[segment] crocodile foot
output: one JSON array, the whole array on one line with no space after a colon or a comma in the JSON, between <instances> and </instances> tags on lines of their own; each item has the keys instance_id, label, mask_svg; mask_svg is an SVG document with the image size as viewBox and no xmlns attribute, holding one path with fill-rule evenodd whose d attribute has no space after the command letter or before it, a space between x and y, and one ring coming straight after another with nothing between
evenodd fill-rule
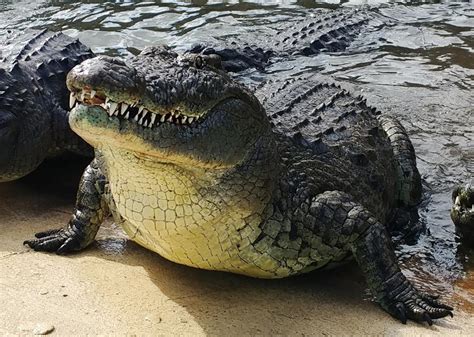
<instances>
[{"instance_id":1,"label":"crocodile foot","mask_svg":"<svg viewBox=\"0 0 474 337\"><path fill-rule=\"evenodd\" d=\"M437 295L435 296L417 291L407 280L403 285L403 286L393 290L389 295L389 298L382 301L382 304L391 315L398 319L405 325L408 319L419 322L426 322L430 325L434 324L432 320L448 316L453 317L453 308L440 302Z\"/></svg>"},{"instance_id":2,"label":"crocodile foot","mask_svg":"<svg viewBox=\"0 0 474 337\"><path fill-rule=\"evenodd\" d=\"M35 234L36 239L27 240L22 243L25 244L36 251L55 252L58 254L64 254L70 252L79 250L81 247L81 240L80 235L73 231L69 229L65 229L57 229L49 230Z\"/></svg>"}]
</instances>

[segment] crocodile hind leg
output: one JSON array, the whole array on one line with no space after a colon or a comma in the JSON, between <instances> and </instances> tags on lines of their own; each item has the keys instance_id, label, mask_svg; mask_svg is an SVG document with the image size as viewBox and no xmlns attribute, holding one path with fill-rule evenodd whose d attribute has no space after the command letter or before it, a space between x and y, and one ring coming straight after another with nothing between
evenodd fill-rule
<instances>
[{"instance_id":1,"label":"crocodile hind leg","mask_svg":"<svg viewBox=\"0 0 474 337\"><path fill-rule=\"evenodd\" d=\"M388 116L378 116L378 118L384 131L385 131L393 149L394 156L397 162L397 167L398 177L397 182L398 196L398 200L401 206L415 206L420 202L422 189L421 186L421 178L416 165L416 158L414 149L405 129L396 118Z\"/></svg>"},{"instance_id":2,"label":"crocodile hind leg","mask_svg":"<svg viewBox=\"0 0 474 337\"><path fill-rule=\"evenodd\" d=\"M309 210L312 219L317 219L311 227L317 232L323 234L323 240L337 240L337 245L342 246L351 251L363 272L371 291L380 305L390 314L404 323L409 319L416 321L426 321L431 325L433 319L441 318L452 314L452 308L437 301L436 297L419 292L402 273L398 265L389 234L384 225L361 205L354 201L351 196L342 192L332 191L323 193L314 199Z\"/></svg>"},{"instance_id":3,"label":"crocodile hind leg","mask_svg":"<svg viewBox=\"0 0 474 337\"><path fill-rule=\"evenodd\" d=\"M109 214L107 186L107 181L94 159L85 170L81 179L77 196L75 210L66 228L45 231L36 234L36 239L27 240L23 243L38 251L43 251L63 253L80 250L92 243L102 222Z\"/></svg>"}]
</instances>

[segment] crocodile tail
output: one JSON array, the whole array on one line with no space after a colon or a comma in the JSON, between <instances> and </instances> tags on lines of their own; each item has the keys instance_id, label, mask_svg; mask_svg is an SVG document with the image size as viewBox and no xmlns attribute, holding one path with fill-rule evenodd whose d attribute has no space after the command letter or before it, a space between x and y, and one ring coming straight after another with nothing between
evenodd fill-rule
<instances>
[{"instance_id":1,"label":"crocodile tail","mask_svg":"<svg viewBox=\"0 0 474 337\"><path fill-rule=\"evenodd\" d=\"M383 116L379 115L377 117L391 144L396 161L398 165L397 169L398 175L397 186L399 203L404 206L415 206L420 202L422 193L421 178L416 165L416 160L415 151L411 142L405 129L396 118L389 116Z\"/></svg>"}]
</instances>

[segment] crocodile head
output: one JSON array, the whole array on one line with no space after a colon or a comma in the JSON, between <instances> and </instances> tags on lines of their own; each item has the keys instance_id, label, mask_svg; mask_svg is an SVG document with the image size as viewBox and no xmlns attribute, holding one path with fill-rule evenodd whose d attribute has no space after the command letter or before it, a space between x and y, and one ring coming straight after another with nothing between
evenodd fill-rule
<instances>
[{"instance_id":1,"label":"crocodile head","mask_svg":"<svg viewBox=\"0 0 474 337\"><path fill-rule=\"evenodd\" d=\"M451 217L456 226L465 240L472 242L474 242L474 187L472 184L468 184L463 187L460 186L454 189L452 196L453 205L451 209Z\"/></svg>"},{"instance_id":2,"label":"crocodile head","mask_svg":"<svg viewBox=\"0 0 474 337\"><path fill-rule=\"evenodd\" d=\"M112 148L124 150L140 158L194 168L219 169L234 167L245 161L253 152L259 139L270 131L270 127L264 111L257 99L249 92L215 67L213 61L200 56L180 56L165 47L152 47L146 49L138 56L126 62L115 58L102 56L87 60L73 69L67 76L67 85L71 93L70 104L75 107L70 114L70 125L75 132L97 149Z\"/></svg>"}]
</instances>

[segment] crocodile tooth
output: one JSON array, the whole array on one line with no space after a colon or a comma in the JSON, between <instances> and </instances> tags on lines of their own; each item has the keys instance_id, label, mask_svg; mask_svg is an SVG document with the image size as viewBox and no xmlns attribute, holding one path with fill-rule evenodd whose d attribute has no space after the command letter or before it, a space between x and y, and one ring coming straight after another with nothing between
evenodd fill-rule
<instances>
[{"instance_id":1,"label":"crocodile tooth","mask_svg":"<svg viewBox=\"0 0 474 337\"><path fill-rule=\"evenodd\" d=\"M129 106L128 104L124 103L122 103L121 108L121 114L124 115L127 110L128 110Z\"/></svg>"},{"instance_id":2,"label":"crocodile tooth","mask_svg":"<svg viewBox=\"0 0 474 337\"><path fill-rule=\"evenodd\" d=\"M145 120L143 123L144 128L145 127L148 127L148 122Z\"/></svg>"},{"instance_id":3,"label":"crocodile tooth","mask_svg":"<svg viewBox=\"0 0 474 337\"><path fill-rule=\"evenodd\" d=\"M457 196L455 200L455 204L454 202L455 205L460 205L461 204L461 200L459 196Z\"/></svg>"},{"instance_id":4,"label":"crocodile tooth","mask_svg":"<svg viewBox=\"0 0 474 337\"><path fill-rule=\"evenodd\" d=\"M91 90L90 93L90 97L91 99L95 97L96 93L96 90Z\"/></svg>"},{"instance_id":5,"label":"crocodile tooth","mask_svg":"<svg viewBox=\"0 0 474 337\"><path fill-rule=\"evenodd\" d=\"M139 115L143 110L145 108L142 106L140 106L138 112Z\"/></svg>"},{"instance_id":6,"label":"crocodile tooth","mask_svg":"<svg viewBox=\"0 0 474 337\"><path fill-rule=\"evenodd\" d=\"M160 119L160 123L161 121L163 123L165 120L166 116L164 115L162 115Z\"/></svg>"},{"instance_id":7,"label":"crocodile tooth","mask_svg":"<svg viewBox=\"0 0 474 337\"><path fill-rule=\"evenodd\" d=\"M140 116L140 111L139 114L138 112L136 116L135 114L134 121L137 122L139 120Z\"/></svg>"},{"instance_id":8,"label":"crocodile tooth","mask_svg":"<svg viewBox=\"0 0 474 337\"><path fill-rule=\"evenodd\" d=\"M75 106L76 100L77 100L74 94L75 93L71 93L70 95L69 104L71 109Z\"/></svg>"},{"instance_id":9,"label":"crocodile tooth","mask_svg":"<svg viewBox=\"0 0 474 337\"><path fill-rule=\"evenodd\" d=\"M118 106L118 104L116 102L110 101L109 105L110 109L109 115L110 113L110 115L114 114L114 113L116 110Z\"/></svg>"},{"instance_id":10,"label":"crocodile tooth","mask_svg":"<svg viewBox=\"0 0 474 337\"><path fill-rule=\"evenodd\" d=\"M187 118L187 116L183 116L182 119L182 124L186 122Z\"/></svg>"},{"instance_id":11,"label":"crocodile tooth","mask_svg":"<svg viewBox=\"0 0 474 337\"><path fill-rule=\"evenodd\" d=\"M108 113L110 117L112 117L114 113L113 113L111 109L109 107Z\"/></svg>"},{"instance_id":12,"label":"crocodile tooth","mask_svg":"<svg viewBox=\"0 0 474 337\"><path fill-rule=\"evenodd\" d=\"M153 125L157 116L157 115L153 113L152 112L151 117L150 127Z\"/></svg>"},{"instance_id":13,"label":"crocodile tooth","mask_svg":"<svg viewBox=\"0 0 474 337\"><path fill-rule=\"evenodd\" d=\"M194 121L194 117L189 117L188 120L188 124L190 124Z\"/></svg>"},{"instance_id":14,"label":"crocodile tooth","mask_svg":"<svg viewBox=\"0 0 474 337\"><path fill-rule=\"evenodd\" d=\"M107 96L105 99L105 104L108 104L110 100Z\"/></svg>"},{"instance_id":15,"label":"crocodile tooth","mask_svg":"<svg viewBox=\"0 0 474 337\"><path fill-rule=\"evenodd\" d=\"M145 115L146 114L143 114L138 123L141 125L142 125Z\"/></svg>"},{"instance_id":16,"label":"crocodile tooth","mask_svg":"<svg viewBox=\"0 0 474 337\"><path fill-rule=\"evenodd\" d=\"M130 111L127 111L127 112L124 118L128 120L129 118Z\"/></svg>"},{"instance_id":17,"label":"crocodile tooth","mask_svg":"<svg viewBox=\"0 0 474 337\"><path fill-rule=\"evenodd\" d=\"M143 117L141 118L145 118L147 115L149 111L145 109L143 111Z\"/></svg>"},{"instance_id":18,"label":"crocodile tooth","mask_svg":"<svg viewBox=\"0 0 474 337\"><path fill-rule=\"evenodd\" d=\"M168 119L168 122L173 122L173 116L172 113Z\"/></svg>"}]
</instances>

